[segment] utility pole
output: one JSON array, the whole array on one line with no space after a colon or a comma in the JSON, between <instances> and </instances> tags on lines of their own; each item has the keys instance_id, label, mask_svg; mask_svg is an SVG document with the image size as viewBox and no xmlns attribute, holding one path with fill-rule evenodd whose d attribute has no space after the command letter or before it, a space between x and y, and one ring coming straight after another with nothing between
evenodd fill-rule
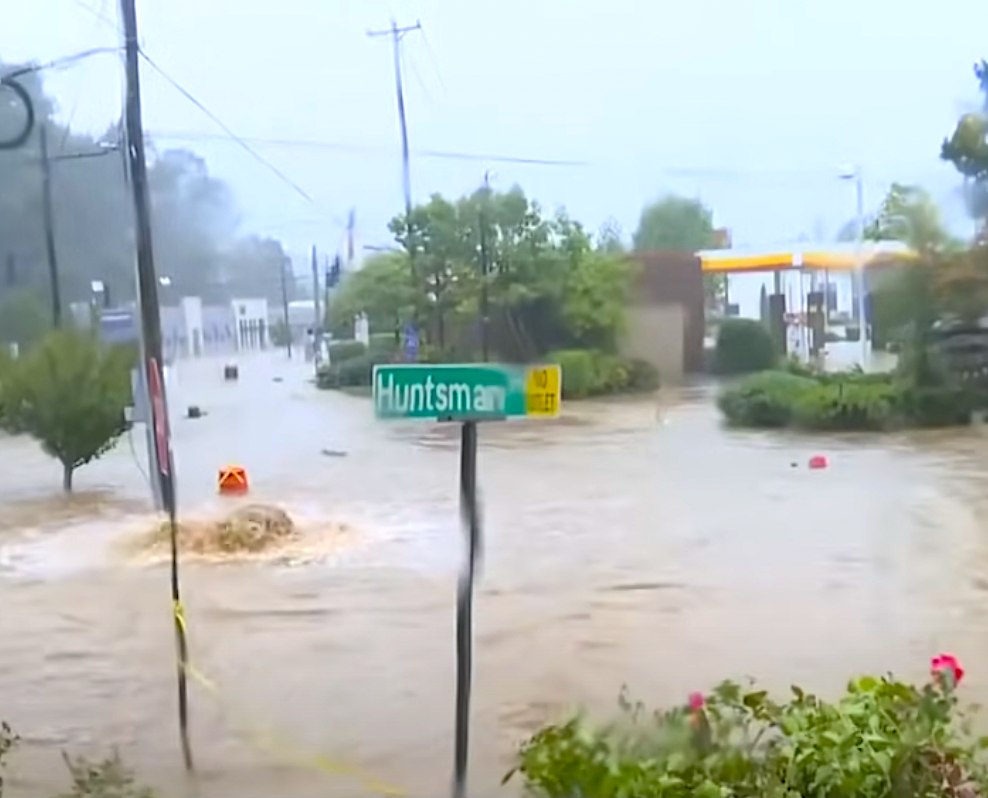
<instances>
[{"instance_id":1,"label":"utility pole","mask_svg":"<svg viewBox=\"0 0 988 798\"><path fill-rule=\"evenodd\" d=\"M162 354L162 338L152 242L152 230L141 101L139 64L140 50L135 0L120 0L121 20L124 34L126 95L124 105L128 175L133 195L137 252L137 277L142 349L153 426L156 469L162 500L169 518L171 553L170 583L177 657L178 719L185 769L194 770L188 727L188 645L180 592L179 576L174 461L171 449Z\"/></svg>"},{"instance_id":2,"label":"utility pole","mask_svg":"<svg viewBox=\"0 0 988 798\"><path fill-rule=\"evenodd\" d=\"M58 328L62 326L62 308L59 273L56 248L51 190L51 163L48 149L47 124L43 121L39 126L39 132L42 178L42 206L45 244L48 264L50 287L50 296L53 327Z\"/></svg>"},{"instance_id":3,"label":"utility pole","mask_svg":"<svg viewBox=\"0 0 988 798\"><path fill-rule=\"evenodd\" d=\"M408 252L410 276L413 292L418 290L415 256L416 245L412 240L412 201L409 145L401 63L401 42L406 34L421 30L421 24L418 20L414 25L401 27L392 19L390 28L382 30L368 31L367 35L373 38L389 36L392 41L395 87L401 137L406 236L406 247ZM396 327L396 336L400 336L400 332Z\"/></svg>"},{"instance_id":4,"label":"utility pole","mask_svg":"<svg viewBox=\"0 0 988 798\"><path fill-rule=\"evenodd\" d=\"M283 310L283 323L286 335L287 355L290 360L292 356L292 332L290 324L289 313L288 287L286 271L287 262L282 262L281 267L281 286Z\"/></svg>"},{"instance_id":5,"label":"utility pole","mask_svg":"<svg viewBox=\"0 0 988 798\"><path fill-rule=\"evenodd\" d=\"M311 266L313 282L313 297L314 315L313 338L313 357L316 368L319 368L322 349L321 345L323 321L320 311L320 294L317 247L314 243L311 252Z\"/></svg>"},{"instance_id":6,"label":"utility pole","mask_svg":"<svg viewBox=\"0 0 988 798\"><path fill-rule=\"evenodd\" d=\"M480 303L482 358L484 362L489 361L489 329L490 325L489 312L489 279L490 267L487 229L488 223L487 208L490 198L490 172L486 171L484 175L484 195L481 206L480 215L480 230L481 284Z\"/></svg>"}]
</instances>

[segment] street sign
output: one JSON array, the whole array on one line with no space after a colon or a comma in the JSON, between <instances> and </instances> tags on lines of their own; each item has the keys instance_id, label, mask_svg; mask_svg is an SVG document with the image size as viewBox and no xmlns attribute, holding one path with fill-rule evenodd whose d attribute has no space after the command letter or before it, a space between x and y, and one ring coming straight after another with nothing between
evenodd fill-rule
<instances>
[{"instance_id":1,"label":"street sign","mask_svg":"<svg viewBox=\"0 0 988 798\"><path fill-rule=\"evenodd\" d=\"M376 415L380 418L459 420L490 420L523 416L553 417L558 415L561 389L561 368L557 365L515 366L483 363L450 365L415 364L375 366L373 376L373 396Z\"/></svg>"}]
</instances>

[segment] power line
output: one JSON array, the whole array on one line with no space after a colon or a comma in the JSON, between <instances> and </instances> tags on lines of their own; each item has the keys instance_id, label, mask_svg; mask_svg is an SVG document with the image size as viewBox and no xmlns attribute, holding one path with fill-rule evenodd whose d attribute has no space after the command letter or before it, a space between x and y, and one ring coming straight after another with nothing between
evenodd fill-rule
<instances>
[{"instance_id":1,"label":"power line","mask_svg":"<svg viewBox=\"0 0 988 798\"><path fill-rule=\"evenodd\" d=\"M236 143L262 165L274 174L284 183L309 203L316 204L314 199L302 188L277 167L258 153L253 147L240 137L214 113L200 101L188 90L161 68L142 48L140 53L146 63L150 66L176 90L226 133L227 137Z\"/></svg>"},{"instance_id":2,"label":"power line","mask_svg":"<svg viewBox=\"0 0 988 798\"><path fill-rule=\"evenodd\" d=\"M579 160L553 159L481 153L426 149L412 149L409 153L419 157L446 160L507 163L553 167L582 167L591 166L590 162ZM333 151L379 155L390 151L389 147L323 140L249 137L242 137L241 140L260 146L267 146L308 149L319 149ZM152 130L148 134L154 138L193 142L214 140L219 141L229 140L229 137L216 134L193 132Z\"/></svg>"},{"instance_id":3,"label":"power line","mask_svg":"<svg viewBox=\"0 0 988 798\"><path fill-rule=\"evenodd\" d=\"M57 59L48 62L27 64L2 74L0 78L15 79L22 76L46 70L63 68L97 55L112 53L119 54L122 48L118 47L107 47L103 46L89 49Z\"/></svg>"}]
</instances>

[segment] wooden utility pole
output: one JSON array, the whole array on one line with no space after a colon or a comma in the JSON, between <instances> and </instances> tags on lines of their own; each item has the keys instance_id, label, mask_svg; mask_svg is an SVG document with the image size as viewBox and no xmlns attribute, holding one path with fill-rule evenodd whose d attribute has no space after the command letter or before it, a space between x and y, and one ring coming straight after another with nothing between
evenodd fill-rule
<instances>
[{"instance_id":1,"label":"wooden utility pole","mask_svg":"<svg viewBox=\"0 0 988 798\"><path fill-rule=\"evenodd\" d=\"M42 175L42 204L44 235L48 265L52 319L52 324L56 329L62 326L62 310L60 280L55 239L54 219L51 190L51 161L49 156L47 132L47 124L43 122L38 126Z\"/></svg>"},{"instance_id":2,"label":"wooden utility pole","mask_svg":"<svg viewBox=\"0 0 988 798\"><path fill-rule=\"evenodd\" d=\"M135 0L120 0L121 20L124 34L126 95L124 105L128 175L132 190L137 251L137 276L142 352L151 413L157 477L163 503L168 515L171 535L171 559L170 580L177 654L178 718L182 749L186 770L194 769L188 730L188 693L187 686L188 648L179 581L174 459L171 451L162 352L162 338L157 289L158 283L153 260L152 231L141 101L139 64L140 50Z\"/></svg>"},{"instance_id":3,"label":"wooden utility pole","mask_svg":"<svg viewBox=\"0 0 988 798\"><path fill-rule=\"evenodd\" d=\"M311 251L311 267L313 283L313 296L314 316L313 339L313 358L317 367L319 366L321 353L322 329L324 325L323 319L320 312L320 297L319 272L317 246L314 244Z\"/></svg>"},{"instance_id":4,"label":"wooden utility pole","mask_svg":"<svg viewBox=\"0 0 988 798\"><path fill-rule=\"evenodd\" d=\"M405 217L406 249L408 253L410 277L413 292L418 290L418 281L415 260L416 245L412 240L412 200L410 166L410 156L401 64L401 42L406 34L421 30L421 24L418 20L414 25L401 27L392 19L390 28L382 30L368 31L367 35L372 38L386 36L390 37L392 41L395 87L401 137ZM400 327L396 326L396 339L400 337ZM413 318L415 313L413 308Z\"/></svg>"}]
</instances>

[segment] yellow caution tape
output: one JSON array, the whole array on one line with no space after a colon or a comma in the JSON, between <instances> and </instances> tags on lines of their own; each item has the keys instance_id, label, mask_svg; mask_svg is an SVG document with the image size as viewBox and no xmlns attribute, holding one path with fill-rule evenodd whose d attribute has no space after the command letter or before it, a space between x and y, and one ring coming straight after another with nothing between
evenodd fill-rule
<instances>
[{"instance_id":1,"label":"yellow caution tape","mask_svg":"<svg viewBox=\"0 0 988 798\"><path fill-rule=\"evenodd\" d=\"M355 779L373 792L395 798L408 795L406 790L378 780L356 767L335 761L323 755L304 753L271 731L264 730L256 723L248 722L243 724L258 747L288 761L335 776L344 775ZM191 680L210 693L229 710L229 704L223 700L221 692L217 684L189 662L179 664ZM180 601L175 601L174 606L174 616L176 624L187 638L188 629L183 607Z\"/></svg>"}]
</instances>

